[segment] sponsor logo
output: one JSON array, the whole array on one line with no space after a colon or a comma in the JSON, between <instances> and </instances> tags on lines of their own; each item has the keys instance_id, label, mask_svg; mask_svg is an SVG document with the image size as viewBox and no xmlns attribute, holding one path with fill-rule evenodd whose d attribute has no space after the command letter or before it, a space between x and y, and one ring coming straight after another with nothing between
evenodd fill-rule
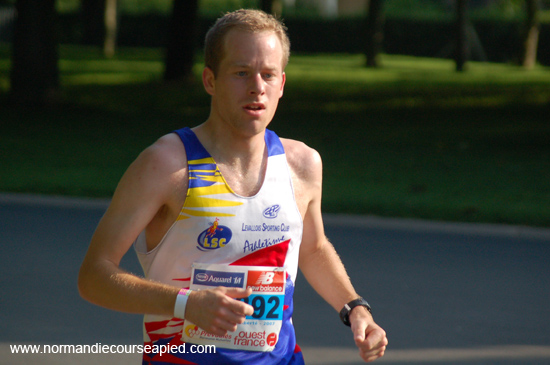
<instances>
[{"instance_id":1,"label":"sponsor logo","mask_svg":"<svg viewBox=\"0 0 550 365\"><path fill-rule=\"evenodd\" d=\"M237 336L233 339L234 344L236 345L254 347L265 347L266 341L266 335L265 331L260 332L256 332L240 331Z\"/></svg>"},{"instance_id":2,"label":"sponsor logo","mask_svg":"<svg viewBox=\"0 0 550 365\"><path fill-rule=\"evenodd\" d=\"M186 326L184 331L186 335L190 338L193 338L197 333L198 335L199 330L198 326L194 325L189 325L187 326Z\"/></svg>"},{"instance_id":3,"label":"sponsor logo","mask_svg":"<svg viewBox=\"0 0 550 365\"><path fill-rule=\"evenodd\" d=\"M262 272L256 282L256 284L262 284L267 285L272 284L274 280L275 272Z\"/></svg>"},{"instance_id":4,"label":"sponsor logo","mask_svg":"<svg viewBox=\"0 0 550 365\"><path fill-rule=\"evenodd\" d=\"M284 289L285 281L285 276L283 271L249 271L247 281L247 288L251 288L254 292L275 292L282 293Z\"/></svg>"},{"instance_id":5,"label":"sponsor logo","mask_svg":"<svg viewBox=\"0 0 550 365\"><path fill-rule=\"evenodd\" d=\"M207 281L208 279L208 274L204 273L199 273L195 276L198 282L199 281Z\"/></svg>"},{"instance_id":6,"label":"sponsor logo","mask_svg":"<svg viewBox=\"0 0 550 365\"><path fill-rule=\"evenodd\" d=\"M244 278L245 274L237 272L228 272L214 271L202 269L195 269L193 280L193 284L207 286L217 286L232 287L236 287L243 288Z\"/></svg>"},{"instance_id":7,"label":"sponsor logo","mask_svg":"<svg viewBox=\"0 0 550 365\"><path fill-rule=\"evenodd\" d=\"M269 207L263 211L263 216L266 218L271 219L276 218L281 207L279 207L281 206L277 204L270 207Z\"/></svg>"},{"instance_id":8,"label":"sponsor logo","mask_svg":"<svg viewBox=\"0 0 550 365\"><path fill-rule=\"evenodd\" d=\"M230 229L225 226L219 225L219 220L217 217L214 222L212 222L210 227L205 230L199 235L197 240L198 244L197 248L202 251L205 251L217 249L225 247L230 241L232 237L232 233Z\"/></svg>"},{"instance_id":9,"label":"sponsor logo","mask_svg":"<svg viewBox=\"0 0 550 365\"><path fill-rule=\"evenodd\" d=\"M267 336L265 331L261 332L252 332L242 331L233 339L233 343L236 345L252 347L265 347L266 344L271 347L275 346L277 342L278 338L278 334L274 332L270 333Z\"/></svg>"},{"instance_id":10,"label":"sponsor logo","mask_svg":"<svg viewBox=\"0 0 550 365\"><path fill-rule=\"evenodd\" d=\"M206 338L213 338L217 340L225 340L225 343L226 342L232 338L232 335L228 334L221 336L214 335L205 331L205 330L200 329L197 325L191 324L192 325L187 325L184 330L184 332L188 338L192 338L196 336L203 339Z\"/></svg>"},{"instance_id":11,"label":"sponsor logo","mask_svg":"<svg viewBox=\"0 0 550 365\"><path fill-rule=\"evenodd\" d=\"M277 337L278 337L276 333L270 333L267 337L266 341L269 346L275 346L275 345L277 342Z\"/></svg>"}]
</instances>

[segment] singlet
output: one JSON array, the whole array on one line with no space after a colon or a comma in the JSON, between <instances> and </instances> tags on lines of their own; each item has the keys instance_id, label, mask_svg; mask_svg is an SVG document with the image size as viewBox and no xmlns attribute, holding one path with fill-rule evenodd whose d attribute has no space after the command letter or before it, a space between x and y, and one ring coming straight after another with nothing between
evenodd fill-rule
<instances>
[{"instance_id":1,"label":"singlet","mask_svg":"<svg viewBox=\"0 0 550 365\"><path fill-rule=\"evenodd\" d=\"M190 128L175 131L184 145L188 160L189 184L186 199L178 217L156 248L147 253L144 232L140 234L134 245L146 278L163 283L186 288L190 286L192 264L197 263L255 266L284 267L286 272L284 307L279 340L271 352L246 351L220 348L213 354L159 354L154 352L144 353L143 364L303 364L303 358L295 337L292 321L294 285L297 273L299 249L302 237L303 223L296 202L289 168L281 141L273 131L265 130L265 141L268 152L267 168L261 190L253 197L243 197L235 193L226 182L214 160ZM184 343L181 338L184 320L155 315L144 315L144 345L180 345Z\"/></svg>"}]
</instances>

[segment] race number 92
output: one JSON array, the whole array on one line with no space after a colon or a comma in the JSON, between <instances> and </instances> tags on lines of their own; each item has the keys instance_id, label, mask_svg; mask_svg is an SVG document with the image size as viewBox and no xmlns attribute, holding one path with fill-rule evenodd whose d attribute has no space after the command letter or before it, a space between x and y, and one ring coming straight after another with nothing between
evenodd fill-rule
<instances>
[{"instance_id":1,"label":"race number 92","mask_svg":"<svg viewBox=\"0 0 550 365\"><path fill-rule=\"evenodd\" d=\"M269 320L282 320L283 307L284 303L284 295L250 295L249 297L240 299L242 301L252 306L254 310L254 312L251 316L247 316L246 319Z\"/></svg>"}]
</instances>

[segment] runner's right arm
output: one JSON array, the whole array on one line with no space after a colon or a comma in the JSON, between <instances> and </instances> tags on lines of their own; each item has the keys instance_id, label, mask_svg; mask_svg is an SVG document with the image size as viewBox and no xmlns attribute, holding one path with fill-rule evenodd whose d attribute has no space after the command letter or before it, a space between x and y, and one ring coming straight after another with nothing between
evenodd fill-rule
<instances>
[{"instance_id":1,"label":"runner's right arm","mask_svg":"<svg viewBox=\"0 0 550 365\"><path fill-rule=\"evenodd\" d=\"M97 305L122 312L173 316L176 297L180 288L148 280L125 271L119 266L122 258L131 247L136 238L146 227L151 227L147 234L154 238L164 236L161 232L167 230L177 216L183 204L187 187L187 163L183 146L174 134L170 134L162 138L140 154L127 170L118 185L109 207L96 228L80 270L78 281L79 292L83 298ZM228 294L236 297L240 294L217 289L206 293L192 293L189 299L186 313L190 313L195 323L203 328L219 333L234 328L236 323L244 320L245 312L249 313L251 308L241 301L227 300ZM205 299L211 306L204 304Z\"/></svg>"},{"instance_id":2,"label":"runner's right arm","mask_svg":"<svg viewBox=\"0 0 550 365\"><path fill-rule=\"evenodd\" d=\"M164 159L171 142L165 138L158 141L140 154L127 170L119 183L108 208L97 227L80 270L78 283L80 294L87 300L100 306L119 311L135 313L146 313L168 315L172 313L178 288L147 281L123 270L119 266L121 260L142 230L150 224L168 199L169 192L174 189L174 182L165 177L178 173L178 166L174 161Z\"/></svg>"}]
</instances>

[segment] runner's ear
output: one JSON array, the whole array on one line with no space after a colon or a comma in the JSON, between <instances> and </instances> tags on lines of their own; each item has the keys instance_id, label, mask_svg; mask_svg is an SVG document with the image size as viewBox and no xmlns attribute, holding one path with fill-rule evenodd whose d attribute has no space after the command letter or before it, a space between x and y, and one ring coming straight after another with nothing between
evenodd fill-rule
<instances>
[{"instance_id":1,"label":"runner's ear","mask_svg":"<svg viewBox=\"0 0 550 365\"><path fill-rule=\"evenodd\" d=\"M203 85L207 93L211 95L212 97L215 93L215 77L214 73L209 67L205 67L203 71L202 76Z\"/></svg>"},{"instance_id":2,"label":"runner's ear","mask_svg":"<svg viewBox=\"0 0 550 365\"><path fill-rule=\"evenodd\" d=\"M279 99L280 98L283 96L284 87L286 80L286 73L283 72L282 77L282 81L281 86Z\"/></svg>"}]
</instances>

